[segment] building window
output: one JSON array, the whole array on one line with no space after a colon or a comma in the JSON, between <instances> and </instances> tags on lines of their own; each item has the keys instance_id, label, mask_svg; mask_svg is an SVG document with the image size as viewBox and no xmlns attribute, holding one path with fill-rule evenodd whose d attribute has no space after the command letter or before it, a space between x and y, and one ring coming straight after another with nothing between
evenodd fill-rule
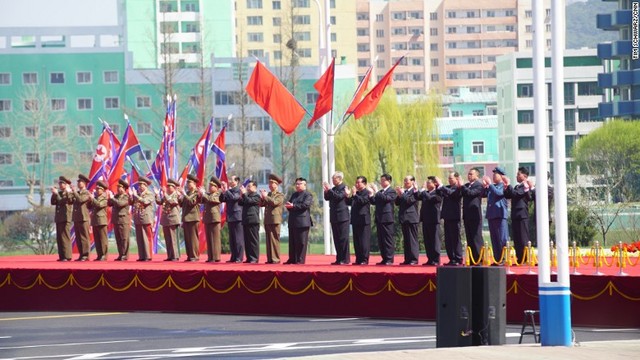
<instances>
[{"instance_id":1,"label":"building window","mask_svg":"<svg viewBox=\"0 0 640 360\"><path fill-rule=\"evenodd\" d=\"M119 107L119 98L117 97L107 97L109 98L105 98L105 109L118 109Z\"/></svg>"},{"instance_id":2,"label":"building window","mask_svg":"<svg viewBox=\"0 0 640 360\"><path fill-rule=\"evenodd\" d=\"M145 122L139 122L137 125L137 133L140 134L151 134L151 123Z\"/></svg>"},{"instance_id":3,"label":"building window","mask_svg":"<svg viewBox=\"0 0 640 360\"><path fill-rule=\"evenodd\" d=\"M52 153L52 163L55 164L66 164L67 162L67 152L57 151Z\"/></svg>"},{"instance_id":4,"label":"building window","mask_svg":"<svg viewBox=\"0 0 640 360\"><path fill-rule=\"evenodd\" d=\"M7 112L11 111L11 100L4 99L0 99L0 112Z\"/></svg>"},{"instance_id":5,"label":"building window","mask_svg":"<svg viewBox=\"0 0 640 360\"><path fill-rule=\"evenodd\" d=\"M451 112L451 116L454 117L462 117L464 113L463 112L462 110L452 110Z\"/></svg>"},{"instance_id":6,"label":"building window","mask_svg":"<svg viewBox=\"0 0 640 360\"><path fill-rule=\"evenodd\" d=\"M263 17L261 16L248 16L247 19L247 24L250 25L262 25L263 23Z\"/></svg>"},{"instance_id":7,"label":"building window","mask_svg":"<svg viewBox=\"0 0 640 360\"><path fill-rule=\"evenodd\" d=\"M281 18L279 17L273 17L272 20L272 25L275 26L281 26L282 22L281 23Z\"/></svg>"},{"instance_id":8,"label":"building window","mask_svg":"<svg viewBox=\"0 0 640 360\"><path fill-rule=\"evenodd\" d=\"M66 126L62 125L55 125L53 126L52 127L52 133L53 137L60 138L62 138L66 137Z\"/></svg>"},{"instance_id":9,"label":"building window","mask_svg":"<svg viewBox=\"0 0 640 360\"><path fill-rule=\"evenodd\" d=\"M77 72L76 75L76 82L79 84L90 84L92 81L92 73L90 72Z\"/></svg>"},{"instance_id":10,"label":"building window","mask_svg":"<svg viewBox=\"0 0 640 360\"><path fill-rule=\"evenodd\" d=\"M277 50L273 52L274 59L277 60L281 60L282 58L282 51Z\"/></svg>"},{"instance_id":11,"label":"building window","mask_svg":"<svg viewBox=\"0 0 640 360\"><path fill-rule=\"evenodd\" d=\"M66 110L66 99L51 99L51 109L54 111L62 111Z\"/></svg>"},{"instance_id":12,"label":"building window","mask_svg":"<svg viewBox=\"0 0 640 360\"><path fill-rule=\"evenodd\" d=\"M23 73L23 84L27 85L30 84L38 84L37 73Z\"/></svg>"},{"instance_id":13,"label":"building window","mask_svg":"<svg viewBox=\"0 0 640 360\"><path fill-rule=\"evenodd\" d=\"M589 109L578 109L578 121L581 122L602 122L603 120L604 119L598 117L598 109L596 108L593 108Z\"/></svg>"},{"instance_id":14,"label":"building window","mask_svg":"<svg viewBox=\"0 0 640 360\"><path fill-rule=\"evenodd\" d=\"M446 145L442 147L442 156L445 157L452 157L453 155L453 146L451 145Z\"/></svg>"},{"instance_id":15,"label":"building window","mask_svg":"<svg viewBox=\"0 0 640 360\"><path fill-rule=\"evenodd\" d=\"M280 10L281 8L281 1L277 0L279 1L272 1L272 9L275 10Z\"/></svg>"},{"instance_id":16,"label":"building window","mask_svg":"<svg viewBox=\"0 0 640 360\"><path fill-rule=\"evenodd\" d=\"M104 83L117 83L118 81L118 71L105 71L103 74L104 79Z\"/></svg>"},{"instance_id":17,"label":"building window","mask_svg":"<svg viewBox=\"0 0 640 360\"><path fill-rule=\"evenodd\" d=\"M439 66L439 62L437 58L432 58L431 61L431 66L435 67Z\"/></svg>"},{"instance_id":18,"label":"building window","mask_svg":"<svg viewBox=\"0 0 640 360\"><path fill-rule=\"evenodd\" d=\"M484 110L473 110L472 112L472 116L484 116Z\"/></svg>"},{"instance_id":19,"label":"building window","mask_svg":"<svg viewBox=\"0 0 640 360\"><path fill-rule=\"evenodd\" d=\"M0 138L10 138L11 136L11 128L9 127L0 127Z\"/></svg>"},{"instance_id":20,"label":"building window","mask_svg":"<svg viewBox=\"0 0 640 360\"><path fill-rule=\"evenodd\" d=\"M178 8L174 7L174 3L171 1L160 1L160 12L164 12L162 13L169 12L177 12L177 9Z\"/></svg>"},{"instance_id":21,"label":"building window","mask_svg":"<svg viewBox=\"0 0 640 360\"><path fill-rule=\"evenodd\" d=\"M472 141L472 154L477 155L484 154L485 151L484 146L484 141Z\"/></svg>"},{"instance_id":22,"label":"building window","mask_svg":"<svg viewBox=\"0 0 640 360\"><path fill-rule=\"evenodd\" d=\"M117 124L111 124L109 125L111 129L111 130L114 135L120 135L120 126Z\"/></svg>"},{"instance_id":23,"label":"building window","mask_svg":"<svg viewBox=\"0 0 640 360\"><path fill-rule=\"evenodd\" d=\"M430 51L438 51L438 45L437 43L434 43L430 44Z\"/></svg>"},{"instance_id":24,"label":"building window","mask_svg":"<svg viewBox=\"0 0 640 360\"><path fill-rule=\"evenodd\" d=\"M431 76L430 77L432 82L439 82L439 74L431 74Z\"/></svg>"},{"instance_id":25,"label":"building window","mask_svg":"<svg viewBox=\"0 0 640 360\"><path fill-rule=\"evenodd\" d=\"M78 110L91 110L92 108L92 99L88 98L80 98L82 99L78 99Z\"/></svg>"},{"instance_id":26,"label":"building window","mask_svg":"<svg viewBox=\"0 0 640 360\"><path fill-rule=\"evenodd\" d=\"M311 93L306 93L306 104L314 104L317 102L318 96L319 94L315 92Z\"/></svg>"},{"instance_id":27,"label":"building window","mask_svg":"<svg viewBox=\"0 0 640 360\"><path fill-rule=\"evenodd\" d=\"M79 153L79 158L81 162L85 163L93 161L93 159L94 153L90 151L83 151Z\"/></svg>"},{"instance_id":28,"label":"building window","mask_svg":"<svg viewBox=\"0 0 640 360\"><path fill-rule=\"evenodd\" d=\"M383 14L376 14L376 22L382 22L384 21L384 17Z\"/></svg>"},{"instance_id":29,"label":"building window","mask_svg":"<svg viewBox=\"0 0 640 360\"><path fill-rule=\"evenodd\" d=\"M39 109L39 103L37 99L26 99L28 100L24 100L23 107L24 105L24 111L33 112L38 111Z\"/></svg>"},{"instance_id":30,"label":"building window","mask_svg":"<svg viewBox=\"0 0 640 360\"><path fill-rule=\"evenodd\" d=\"M437 36L438 34L438 29L436 28L430 28L430 36Z\"/></svg>"},{"instance_id":31,"label":"building window","mask_svg":"<svg viewBox=\"0 0 640 360\"><path fill-rule=\"evenodd\" d=\"M376 61L376 66L379 68L383 68L387 67L385 65L385 60L381 59L380 59ZM394 77L395 79L395 74Z\"/></svg>"},{"instance_id":32,"label":"building window","mask_svg":"<svg viewBox=\"0 0 640 360\"><path fill-rule=\"evenodd\" d=\"M533 97L533 84L518 84L517 87L517 97L521 98L532 97Z\"/></svg>"},{"instance_id":33,"label":"building window","mask_svg":"<svg viewBox=\"0 0 640 360\"><path fill-rule=\"evenodd\" d=\"M534 122L534 115L533 110L519 110L518 113L518 124L533 124Z\"/></svg>"},{"instance_id":34,"label":"building window","mask_svg":"<svg viewBox=\"0 0 640 360\"><path fill-rule=\"evenodd\" d=\"M385 47L384 44L380 44L376 45L376 51L379 53L383 53L385 51Z\"/></svg>"},{"instance_id":35,"label":"building window","mask_svg":"<svg viewBox=\"0 0 640 360\"><path fill-rule=\"evenodd\" d=\"M368 19L369 21L369 14L366 12L357 12L356 17L358 21L363 20L367 21Z\"/></svg>"},{"instance_id":36,"label":"building window","mask_svg":"<svg viewBox=\"0 0 640 360\"><path fill-rule=\"evenodd\" d=\"M9 73L0 73L0 85L11 85L11 74Z\"/></svg>"},{"instance_id":37,"label":"building window","mask_svg":"<svg viewBox=\"0 0 640 360\"><path fill-rule=\"evenodd\" d=\"M148 161L150 158L151 160L151 151L149 150L144 150L139 152L138 153L138 160L143 161Z\"/></svg>"},{"instance_id":38,"label":"building window","mask_svg":"<svg viewBox=\"0 0 640 360\"><path fill-rule=\"evenodd\" d=\"M50 83L55 84L62 84L65 82L64 77L64 73L60 72L50 73Z\"/></svg>"},{"instance_id":39,"label":"building window","mask_svg":"<svg viewBox=\"0 0 640 360\"><path fill-rule=\"evenodd\" d=\"M430 15L430 20L436 20L438 19L438 15L437 12L431 12Z\"/></svg>"},{"instance_id":40,"label":"building window","mask_svg":"<svg viewBox=\"0 0 640 360\"><path fill-rule=\"evenodd\" d=\"M308 8L310 7L310 3L309 0L293 0L292 2L292 6L295 8Z\"/></svg>"},{"instance_id":41,"label":"building window","mask_svg":"<svg viewBox=\"0 0 640 360\"><path fill-rule=\"evenodd\" d=\"M602 95L602 89L598 87L598 86L597 82L579 82L578 85L578 95L581 96L587 96Z\"/></svg>"},{"instance_id":42,"label":"building window","mask_svg":"<svg viewBox=\"0 0 640 360\"><path fill-rule=\"evenodd\" d=\"M377 29L376 32L376 37L379 38L383 38L384 36L384 30L382 29Z\"/></svg>"},{"instance_id":43,"label":"building window","mask_svg":"<svg viewBox=\"0 0 640 360\"><path fill-rule=\"evenodd\" d=\"M182 32L185 33L196 33L200 32L199 28L199 24L195 22L183 22L182 25Z\"/></svg>"},{"instance_id":44,"label":"building window","mask_svg":"<svg viewBox=\"0 0 640 360\"><path fill-rule=\"evenodd\" d=\"M189 2L185 1L181 1L182 7L183 7L182 11L185 12L199 12L198 1Z\"/></svg>"},{"instance_id":45,"label":"building window","mask_svg":"<svg viewBox=\"0 0 640 360\"><path fill-rule=\"evenodd\" d=\"M535 141L533 136L521 136L523 137L518 137L518 149L521 150L533 150L535 147Z\"/></svg>"},{"instance_id":46,"label":"building window","mask_svg":"<svg viewBox=\"0 0 640 360\"><path fill-rule=\"evenodd\" d=\"M8 154L4 153L6 154L0 154L0 165L9 165L13 163L12 160L12 154Z\"/></svg>"},{"instance_id":47,"label":"building window","mask_svg":"<svg viewBox=\"0 0 640 360\"><path fill-rule=\"evenodd\" d=\"M247 33L249 42L263 42L263 33Z\"/></svg>"},{"instance_id":48,"label":"building window","mask_svg":"<svg viewBox=\"0 0 640 360\"><path fill-rule=\"evenodd\" d=\"M262 9L262 0L247 0L246 3L246 7L249 9Z\"/></svg>"},{"instance_id":49,"label":"building window","mask_svg":"<svg viewBox=\"0 0 640 360\"><path fill-rule=\"evenodd\" d=\"M93 134L93 126L91 125L79 125L78 128L78 135L81 137L91 137Z\"/></svg>"},{"instance_id":50,"label":"building window","mask_svg":"<svg viewBox=\"0 0 640 360\"><path fill-rule=\"evenodd\" d=\"M39 153L32 153L30 152L25 154L26 162L28 164L35 164L40 163Z\"/></svg>"},{"instance_id":51,"label":"building window","mask_svg":"<svg viewBox=\"0 0 640 360\"><path fill-rule=\"evenodd\" d=\"M139 108L150 108L151 106L150 101L151 103L150 97L148 96L140 96L136 97L136 107Z\"/></svg>"},{"instance_id":52,"label":"building window","mask_svg":"<svg viewBox=\"0 0 640 360\"><path fill-rule=\"evenodd\" d=\"M293 24L298 25L308 25L311 23L309 15L296 15L294 16L293 17Z\"/></svg>"},{"instance_id":53,"label":"building window","mask_svg":"<svg viewBox=\"0 0 640 360\"><path fill-rule=\"evenodd\" d=\"M331 33L330 38L332 42L337 42L337 34L335 33Z\"/></svg>"}]
</instances>

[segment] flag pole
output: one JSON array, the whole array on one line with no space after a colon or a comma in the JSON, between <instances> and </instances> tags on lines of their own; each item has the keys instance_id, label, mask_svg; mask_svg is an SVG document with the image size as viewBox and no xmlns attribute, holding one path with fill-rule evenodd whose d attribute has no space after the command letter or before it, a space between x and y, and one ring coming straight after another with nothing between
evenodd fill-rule
<instances>
[{"instance_id":1,"label":"flag pole","mask_svg":"<svg viewBox=\"0 0 640 360\"><path fill-rule=\"evenodd\" d=\"M148 161L144 152L141 147L140 151L143 157L143 158L147 165L150 172L155 183L160 187L160 184L157 179L154 173L153 172L149 162ZM125 153L124 155L131 165L137 168L130 157ZM129 126L131 126L128 115L125 112L124 117L127 122Z\"/></svg>"}]
</instances>

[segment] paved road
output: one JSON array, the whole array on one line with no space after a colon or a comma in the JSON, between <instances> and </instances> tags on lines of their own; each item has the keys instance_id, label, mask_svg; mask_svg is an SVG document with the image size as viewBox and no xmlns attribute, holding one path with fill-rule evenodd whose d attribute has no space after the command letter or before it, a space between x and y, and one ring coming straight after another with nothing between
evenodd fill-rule
<instances>
[{"instance_id":1,"label":"paved road","mask_svg":"<svg viewBox=\"0 0 640 360\"><path fill-rule=\"evenodd\" d=\"M171 358L215 358L228 357L254 359L259 358L279 358L352 353L353 358L362 356L364 352L380 354L384 351L397 351L393 358L419 351L435 348L435 326L434 322L363 319L337 319L191 314L142 313L0 313L0 359L148 359ZM575 329L577 341L614 340L640 339L640 329ZM520 327L516 325L507 327L507 344L517 344ZM525 342L532 343L532 337L528 337ZM448 349L438 349L433 351L444 351Z\"/></svg>"}]
</instances>

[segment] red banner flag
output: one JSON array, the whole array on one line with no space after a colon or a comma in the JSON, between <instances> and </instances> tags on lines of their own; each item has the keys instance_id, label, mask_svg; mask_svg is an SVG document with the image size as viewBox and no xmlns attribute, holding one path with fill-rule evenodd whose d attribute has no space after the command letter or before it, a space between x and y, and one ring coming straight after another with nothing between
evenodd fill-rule
<instances>
[{"instance_id":1,"label":"red banner flag","mask_svg":"<svg viewBox=\"0 0 640 360\"><path fill-rule=\"evenodd\" d=\"M360 82L352 100L345 114L352 114L364 96L369 85L370 78L372 71L372 67L371 65Z\"/></svg>"},{"instance_id":2,"label":"red banner flag","mask_svg":"<svg viewBox=\"0 0 640 360\"><path fill-rule=\"evenodd\" d=\"M139 141L130 124L128 124L122 139L120 148L119 148L109 175L109 187L112 192L116 193L118 180L125 174L124 167L125 158L129 156L129 157L138 152L142 151Z\"/></svg>"},{"instance_id":3,"label":"red banner flag","mask_svg":"<svg viewBox=\"0 0 640 360\"><path fill-rule=\"evenodd\" d=\"M314 122L333 109L334 86L335 70L335 59L334 57L331 63L322 76L314 85L314 88L318 91L319 95L317 99L313 116L308 125L308 129L312 126Z\"/></svg>"},{"instance_id":4,"label":"red banner flag","mask_svg":"<svg viewBox=\"0 0 640 360\"><path fill-rule=\"evenodd\" d=\"M295 98L286 88L262 63L258 61L249 81L246 88L248 94L261 108L265 110L287 135L290 135L296 128L304 116L306 111Z\"/></svg>"},{"instance_id":5,"label":"red banner flag","mask_svg":"<svg viewBox=\"0 0 640 360\"><path fill-rule=\"evenodd\" d=\"M353 114L356 119L369 114L373 112L381 99L384 92L387 86L391 84L393 72L402 60L405 56L402 56L376 85L364 98L357 106L354 111Z\"/></svg>"}]
</instances>

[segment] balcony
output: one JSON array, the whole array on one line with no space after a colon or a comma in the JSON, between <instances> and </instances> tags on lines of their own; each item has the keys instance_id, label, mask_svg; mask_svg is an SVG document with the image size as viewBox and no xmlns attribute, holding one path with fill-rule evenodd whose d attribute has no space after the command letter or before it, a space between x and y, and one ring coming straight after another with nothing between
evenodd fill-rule
<instances>
[{"instance_id":1,"label":"balcony","mask_svg":"<svg viewBox=\"0 0 640 360\"><path fill-rule=\"evenodd\" d=\"M606 103L598 103L599 116L604 118L615 117L622 117L627 118L636 117L640 117L640 100L633 100L629 101L617 101Z\"/></svg>"},{"instance_id":2,"label":"balcony","mask_svg":"<svg viewBox=\"0 0 640 360\"><path fill-rule=\"evenodd\" d=\"M633 85L640 84L640 69L631 70L618 71L611 73L604 73L598 74L598 85L602 88L614 88Z\"/></svg>"},{"instance_id":3,"label":"balcony","mask_svg":"<svg viewBox=\"0 0 640 360\"><path fill-rule=\"evenodd\" d=\"M631 24L631 10L618 10L610 14L598 14L596 19L597 23L597 28L602 30L617 31L624 27L629 27Z\"/></svg>"},{"instance_id":4,"label":"balcony","mask_svg":"<svg viewBox=\"0 0 640 360\"><path fill-rule=\"evenodd\" d=\"M609 43L602 43L597 45L597 56L602 59L618 59L632 56L631 55L632 47L630 40L622 41L616 41Z\"/></svg>"}]
</instances>

